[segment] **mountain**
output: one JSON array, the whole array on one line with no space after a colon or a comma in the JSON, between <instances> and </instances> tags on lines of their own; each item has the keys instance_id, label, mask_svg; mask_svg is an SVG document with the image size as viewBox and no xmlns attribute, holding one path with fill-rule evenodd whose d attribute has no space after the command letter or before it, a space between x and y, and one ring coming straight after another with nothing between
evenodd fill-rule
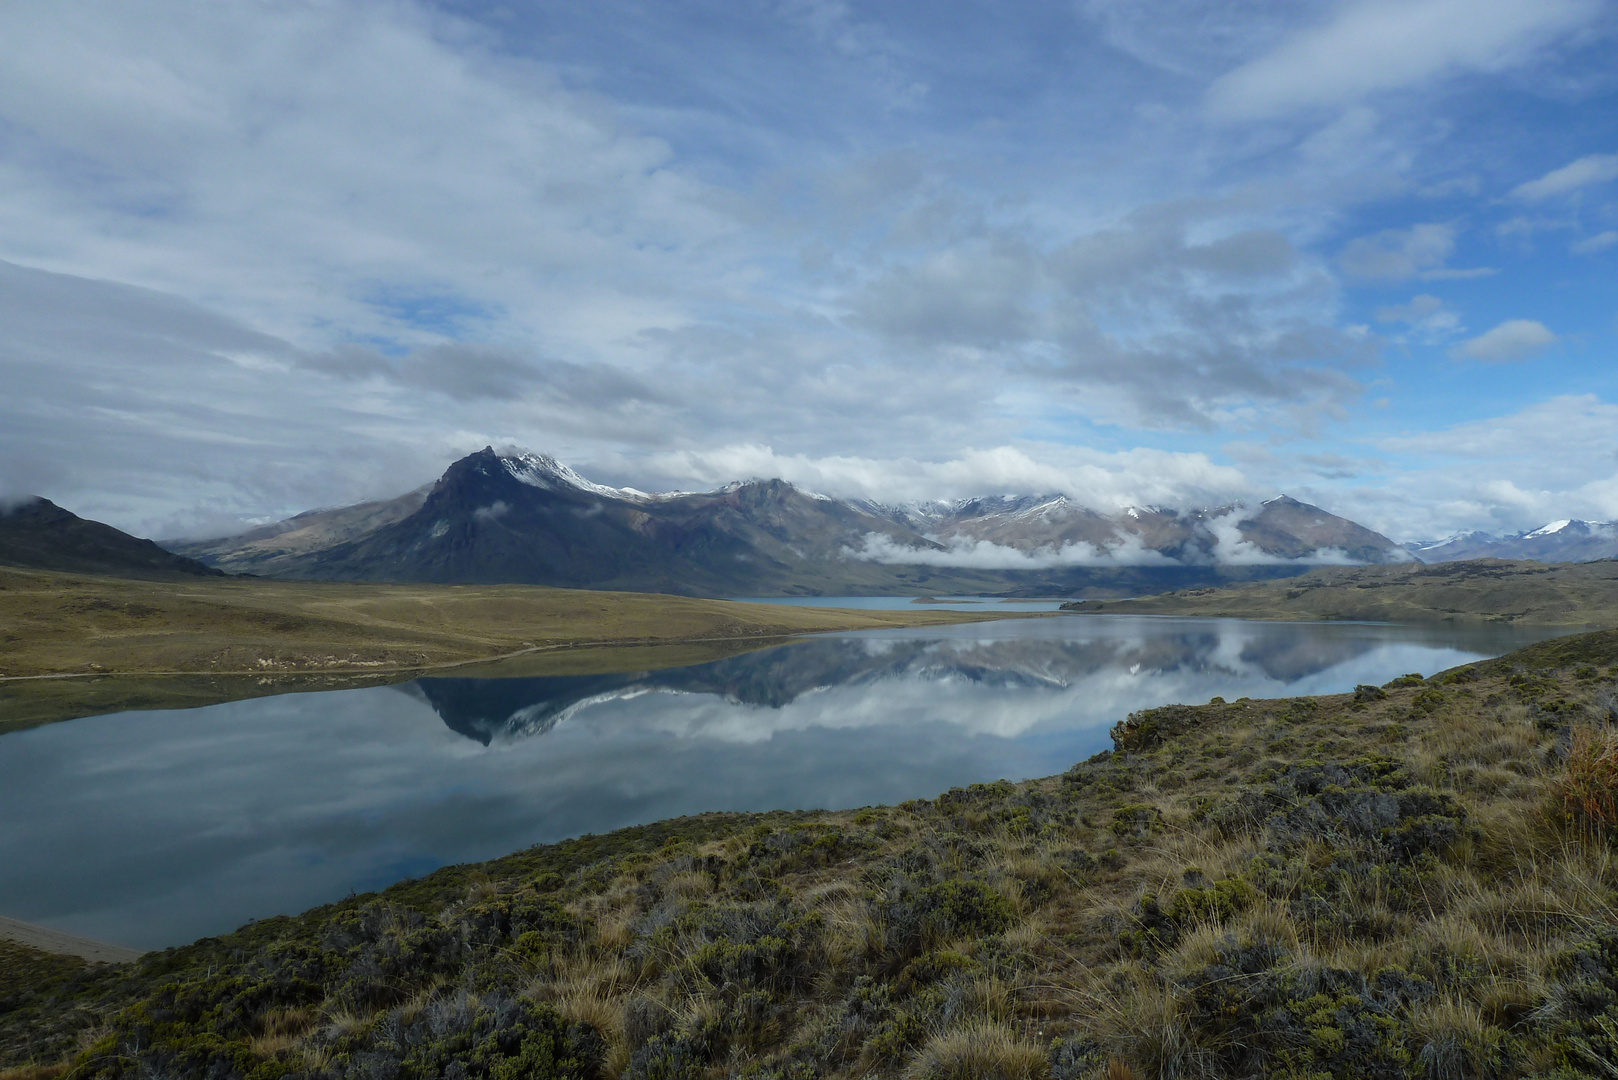
<instances>
[{"instance_id":1,"label":"mountain","mask_svg":"<svg viewBox=\"0 0 1618 1080\"><path fill-rule=\"evenodd\" d=\"M1187 512L1137 507L1109 516L1059 497L998 496L956 502L894 506L828 498L777 479L736 482L712 492L654 494L592 483L553 458L537 454L502 454L488 447L452 464L435 484L393 500L309 513L234 537L169 543L173 550L225 569L312 579L465 583L517 583L714 595L891 594L1027 591L1070 594L1096 588L1131 591L1298 573L1317 562L1399 562L1412 558L1402 548L1354 523L1284 496L1250 511L1233 506Z\"/></svg>"},{"instance_id":2,"label":"mountain","mask_svg":"<svg viewBox=\"0 0 1618 1080\"><path fill-rule=\"evenodd\" d=\"M1262 503L1255 514L1235 505L1184 512L1161 508L1131 507L1109 516L1058 495L1033 497L1007 496L971 499L951 504L927 504L890 511L894 519L945 543L982 541L1026 551L1086 544L1099 550L1150 551L1187 565L1239 561L1326 559L1360 563L1408 562L1408 557L1390 540L1355 523L1284 495ZM1245 544L1242 551L1227 550Z\"/></svg>"},{"instance_id":3,"label":"mountain","mask_svg":"<svg viewBox=\"0 0 1618 1080\"><path fill-rule=\"evenodd\" d=\"M892 585L891 568L843 559L842 547L874 533L901 542L928 542L846 503L808 494L780 480L741 482L710 493L654 495L590 483L551 457L533 454L501 455L488 448L453 463L441 478L420 496L327 513L313 524L293 528L300 518L238 537L171 545L174 549L222 567L314 579L462 583L514 583L720 595L837 583L866 590ZM353 528L340 537L329 521L355 526L363 512L375 519L373 528Z\"/></svg>"},{"instance_id":4,"label":"mountain","mask_svg":"<svg viewBox=\"0 0 1618 1080\"><path fill-rule=\"evenodd\" d=\"M1407 549L1420 561L1432 563L1487 558L1534 561L1550 563L1591 561L1618 557L1618 522L1591 522L1576 520L1558 520L1535 529L1505 536L1476 532L1459 534L1441 540L1408 544Z\"/></svg>"},{"instance_id":5,"label":"mountain","mask_svg":"<svg viewBox=\"0 0 1618 1080\"><path fill-rule=\"evenodd\" d=\"M18 504L0 507L0 565L132 578L166 578L192 576L222 576L222 571L169 551L150 540L137 538L100 522L83 519L44 498L35 497Z\"/></svg>"}]
</instances>

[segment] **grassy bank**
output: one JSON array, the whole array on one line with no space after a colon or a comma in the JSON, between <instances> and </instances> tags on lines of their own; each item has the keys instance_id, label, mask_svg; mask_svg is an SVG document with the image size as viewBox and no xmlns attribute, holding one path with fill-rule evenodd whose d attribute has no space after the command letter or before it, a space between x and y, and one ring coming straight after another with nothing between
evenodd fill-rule
<instances>
[{"instance_id":1,"label":"grassy bank","mask_svg":"<svg viewBox=\"0 0 1618 1080\"><path fill-rule=\"evenodd\" d=\"M286 582L237 578L152 582L0 568L0 676L180 673L208 675L367 674L457 664L530 650L587 645L638 645L768 639L807 633L940 624L1004 617L996 611L965 613L932 610L856 611L750 604L653 594L612 593L519 586L439 586Z\"/></svg>"},{"instance_id":2,"label":"grassy bank","mask_svg":"<svg viewBox=\"0 0 1618 1080\"><path fill-rule=\"evenodd\" d=\"M1197 588L1127 600L1082 601L1072 606L1078 611L1285 620L1357 620L1361 621L1495 623L1531 626L1594 628L1618 626L1618 560L1566 564L1479 560L1443 564L1322 568L1296 578L1223 588Z\"/></svg>"},{"instance_id":3,"label":"grassy bank","mask_svg":"<svg viewBox=\"0 0 1618 1080\"><path fill-rule=\"evenodd\" d=\"M1332 697L1165 707L1129 717L1114 730L1115 749L1054 778L956 789L933 800L850 812L706 815L540 847L484 864L464 866L113 968L20 952L0 958L0 1042L11 1076L315 1077L916 1077L1557 1077L1600 1075L1618 1058L1618 793L1618 631L1549 641L1495 661Z\"/></svg>"}]
</instances>

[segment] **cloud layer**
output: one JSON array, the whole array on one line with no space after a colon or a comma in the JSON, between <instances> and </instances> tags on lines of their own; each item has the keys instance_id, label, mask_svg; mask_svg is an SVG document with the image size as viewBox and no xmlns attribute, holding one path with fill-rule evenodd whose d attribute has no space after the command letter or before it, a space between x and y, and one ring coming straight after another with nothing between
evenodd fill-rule
<instances>
[{"instance_id":1,"label":"cloud layer","mask_svg":"<svg viewBox=\"0 0 1618 1080\"><path fill-rule=\"evenodd\" d=\"M1209 0L1089 1L995 13L948 2L924 10L845 3L741 3L710 19L691 7L626 0L521 8L417 2L260 5L18 1L0 13L0 492L37 492L140 533L200 532L406 489L433 478L452 457L493 441L542 448L607 483L688 488L771 474L836 494L894 500L1056 490L1093 505L1204 505L1288 490L1400 533L1512 518L1607 481L1606 457L1543 498L1445 501L1451 466L1417 444L1538 402L1618 399L1610 356L1618 297L1603 289L1618 230L1613 12L1592 0L1364 0L1228 5Z\"/></svg>"}]
</instances>

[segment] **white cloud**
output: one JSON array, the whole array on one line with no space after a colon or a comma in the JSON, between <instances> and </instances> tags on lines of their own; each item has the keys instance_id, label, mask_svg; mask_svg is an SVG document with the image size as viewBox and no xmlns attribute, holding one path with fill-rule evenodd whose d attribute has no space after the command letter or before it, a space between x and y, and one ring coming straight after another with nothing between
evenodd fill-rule
<instances>
[{"instance_id":1,"label":"white cloud","mask_svg":"<svg viewBox=\"0 0 1618 1080\"><path fill-rule=\"evenodd\" d=\"M1318 549L1308 555L1295 559L1282 558L1262 551L1257 545L1243 538L1238 527L1246 509L1238 507L1227 513L1210 518L1206 523L1216 542L1212 551L1213 561L1218 565L1239 566L1299 564L1316 565L1357 565L1345 552L1334 548Z\"/></svg>"},{"instance_id":2,"label":"white cloud","mask_svg":"<svg viewBox=\"0 0 1618 1080\"><path fill-rule=\"evenodd\" d=\"M891 564L998 570L1035 570L1071 567L1181 566L1187 564L1145 546L1140 537L1124 533L1116 543L1099 546L1084 541L1031 549L1014 548L983 539L954 537L943 550L905 546L884 535L867 534L859 548L844 548L845 558ZM1240 505L1205 522L1215 540L1209 556L1214 564L1224 566L1329 565L1356 565L1355 561L1339 549L1318 549L1303 557L1291 559L1269 554L1241 536L1239 524L1248 511Z\"/></svg>"},{"instance_id":3,"label":"white cloud","mask_svg":"<svg viewBox=\"0 0 1618 1080\"><path fill-rule=\"evenodd\" d=\"M1576 254L1592 254L1618 246L1618 230L1607 230L1573 244L1570 250Z\"/></svg>"},{"instance_id":4,"label":"white cloud","mask_svg":"<svg viewBox=\"0 0 1618 1080\"><path fill-rule=\"evenodd\" d=\"M1026 550L1000 545L981 539L955 538L944 550L917 548L899 544L887 536L867 534L859 548L844 548L845 558L889 564L1000 570L1033 570L1080 566L1156 566L1179 565L1176 560L1144 547L1138 537L1126 536L1119 544L1101 548L1086 542Z\"/></svg>"},{"instance_id":5,"label":"white cloud","mask_svg":"<svg viewBox=\"0 0 1618 1080\"><path fill-rule=\"evenodd\" d=\"M1618 179L1618 154L1595 154L1582 157L1535 180L1521 184L1510 192L1514 197L1530 201L1537 201L1569 193L1590 185Z\"/></svg>"},{"instance_id":6,"label":"white cloud","mask_svg":"<svg viewBox=\"0 0 1618 1080\"><path fill-rule=\"evenodd\" d=\"M1341 6L1335 18L1321 26L1301 32L1268 53L1223 75L1210 86L1205 102L1209 113L1218 120L1260 120L1310 109L1342 106L1378 93L1418 87L1445 76L1468 71L1494 72L1520 65L1548 43L1601 13L1595 0L1362 0Z\"/></svg>"},{"instance_id":7,"label":"white cloud","mask_svg":"<svg viewBox=\"0 0 1618 1080\"><path fill-rule=\"evenodd\" d=\"M1428 538L1475 529L1507 533L1562 518L1611 521L1618 513L1618 406L1589 394L1554 397L1511 414L1485 417L1431 431L1378 439L1377 449L1400 463L1400 468L1373 487L1340 490L1334 496L1333 509L1397 539Z\"/></svg>"},{"instance_id":8,"label":"white cloud","mask_svg":"<svg viewBox=\"0 0 1618 1080\"><path fill-rule=\"evenodd\" d=\"M714 449L664 452L613 463L617 473L659 477L678 486L708 487L744 477L780 477L810 490L840 497L902 502L960 498L1002 493L1064 494L1086 506L1114 509L1135 505L1210 505L1256 493L1239 469L1215 464L1204 454L1140 449L1111 453L1055 444L968 449L951 458L931 461L908 457L879 458L844 455L813 457L801 454L779 454L767 445L738 444Z\"/></svg>"},{"instance_id":9,"label":"white cloud","mask_svg":"<svg viewBox=\"0 0 1618 1080\"><path fill-rule=\"evenodd\" d=\"M736 224L709 189L680 171L666 142L628 130L605 104L564 90L548 72L504 53L466 25L412 4L146 6L88 2L67 11L49 3L0 5L0 118L12 133L0 158L0 258L173 291L308 348L362 339L423 344L500 322L530 345L564 347L576 361L639 326L663 324L679 313L662 283L683 278L685 299L724 290L726 243Z\"/></svg>"},{"instance_id":10,"label":"white cloud","mask_svg":"<svg viewBox=\"0 0 1618 1080\"><path fill-rule=\"evenodd\" d=\"M1503 322L1487 332L1461 343L1450 351L1455 359L1469 359L1500 363L1522 360L1537 355L1556 343L1560 339L1542 323L1532 320L1517 319Z\"/></svg>"}]
</instances>

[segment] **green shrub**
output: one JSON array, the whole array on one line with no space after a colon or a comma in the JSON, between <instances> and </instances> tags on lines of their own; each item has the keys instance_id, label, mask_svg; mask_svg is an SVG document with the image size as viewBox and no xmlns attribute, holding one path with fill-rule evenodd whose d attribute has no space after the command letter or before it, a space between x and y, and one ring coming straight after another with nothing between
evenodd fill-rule
<instances>
[{"instance_id":1,"label":"green shrub","mask_svg":"<svg viewBox=\"0 0 1618 1080\"><path fill-rule=\"evenodd\" d=\"M1130 804L1118 808L1113 814L1109 828L1115 835L1141 837L1162 831L1165 827L1162 814L1156 807L1146 804Z\"/></svg>"}]
</instances>

